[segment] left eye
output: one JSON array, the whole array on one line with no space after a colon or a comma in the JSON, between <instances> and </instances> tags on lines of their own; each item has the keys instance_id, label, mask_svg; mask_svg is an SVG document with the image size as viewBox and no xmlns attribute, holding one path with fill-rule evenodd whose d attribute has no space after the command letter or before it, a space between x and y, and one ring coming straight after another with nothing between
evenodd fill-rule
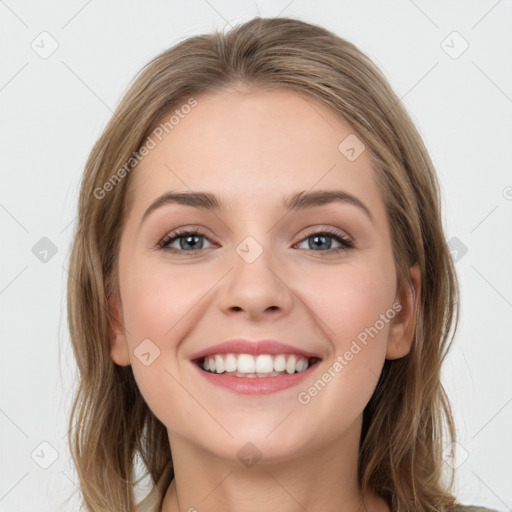
<instances>
[{"instance_id":1,"label":"left eye","mask_svg":"<svg viewBox=\"0 0 512 512\"><path fill-rule=\"evenodd\" d=\"M349 239L336 232L326 231L321 231L310 234L306 237L300 243L304 241L311 240L314 242L307 244L309 245L308 249L316 251L319 248L327 248L327 251L320 251L323 252L331 251L336 252L348 249L355 247L354 246L353 242ZM329 239L333 239L337 241L341 246L336 248L331 248L332 242L329 242ZM324 247L327 245L329 247Z\"/></svg>"},{"instance_id":2,"label":"left eye","mask_svg":"<svg viewBox=\"0 0 512 512\"><path fill-rule=\"evenodd\" d=\"M181 252L194 252L204 248L202 243L200 243L200 239L204 239L209 240L204 233L197 231L181 231L172 234L164 238L159 244L160 248L174 253ZM320 248L322 252L334 251L335 252L353 248L354 244L351 240L336 232L326 231L318 231L310 234L301 240L300 244L308 240L312 241L306 250L311 250L316 251ZM339 247L331 248L332 243L331 239L333 239L341 245ZM179 242L179 248L171 247L175 242Z\"/></svg>"}]
</instances>

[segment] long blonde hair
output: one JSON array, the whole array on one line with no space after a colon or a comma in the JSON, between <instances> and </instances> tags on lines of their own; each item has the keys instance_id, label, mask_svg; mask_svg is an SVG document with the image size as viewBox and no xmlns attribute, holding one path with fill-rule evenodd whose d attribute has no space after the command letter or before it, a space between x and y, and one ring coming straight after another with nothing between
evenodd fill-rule
<instances>
[{"instance_id":1,"label":"long blonde hair","mask_svg":"<svg viewBox=\"0 0 512 512\"><path fill-rule=\"evenodd\" d=\"M118 293L117 268L120 236L130 202L127 187L136 168L138 151L165 115L191 98L238 83L264 88L285 88L320 100L348 123L370 151L379 186L386 205L392 236L398 286L409 287L408 269L417 262L421 272L421 293L412 350L399 360L386 360L375 392L364 410L358 476L363 493L369 489L386 499L393 511L440 511L457 503L450 491L454 478L452 470L450 485L443 483L443 450L456 436L450 405L441 382L440 369L454 336L458 320L458 283L442 227L439 186L433 164L414 124L376 65L354 45L323 28L294 19L257 17L228 31L192 37L161 53L145 66L127 92L87 160L80 192L77 224L70 258L68 288L68 317L71 339L80 377L69 421L69 442L86 508L90 511L134 512L134 457L142 459L154 483L158 481L172 460L166 428L151 412L138 389L130 366L117 366L110 357L111 320L108 299ZM174 475L171 468L165 483L167 488Z\"/></svg>"}]
</instances>

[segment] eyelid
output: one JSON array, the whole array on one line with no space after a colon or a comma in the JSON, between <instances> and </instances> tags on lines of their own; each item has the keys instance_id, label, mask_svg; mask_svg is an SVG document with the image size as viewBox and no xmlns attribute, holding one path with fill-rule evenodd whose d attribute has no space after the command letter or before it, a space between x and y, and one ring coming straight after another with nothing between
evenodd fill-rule
<instances>
[{"instance_id":1,"label":"eyelid","mask_svg":"<svg viewBox=\"0 0 512 512\"><path fill-rule=\"evenodd\" d=\"M310 228L306 228L306 232L299 241L301 241L313 234L322 233L326 233L331 235L335 235L346 240L352 242L350 243L355 243L354 238L345 231L338 228L333 227L325 225L317 225Z\"/></svg>"}]
</instances>

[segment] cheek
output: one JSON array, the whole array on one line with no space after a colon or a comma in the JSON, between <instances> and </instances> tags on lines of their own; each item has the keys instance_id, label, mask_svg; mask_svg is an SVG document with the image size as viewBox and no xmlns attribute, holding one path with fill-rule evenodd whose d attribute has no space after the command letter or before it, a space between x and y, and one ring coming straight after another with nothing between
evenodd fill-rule
<instances>
[{"instance_id":1,"label":"cheek","mask_svg":"<svg viewBox=\"0 0 512 512\"><path fill-rule=\"evenodd\" d=\"M331 340L336 353L346 350L348 344L367 328L373 326L391 308L395 293L395 277L393 264L388 265L365 263L360 261L358 263L328 267L313 273L304 272L301 283L302 293L308 301L314 313L319 319L325 335ZM377 325L381 339L386 337L388 326L387 321L383 326L380 321Z\"/></svg>"},{"instance_id":2,"label":"cheek","mask_svg":"<svg viewBox=\"0 0 512 512\"><path fill-rule=\"evenodd\" d=\"M123 310L128 336L128 343L134 376L140 391L151 410L164 424L172 424L172 418L168 417L171 409L169 404L179 405L181 417L188 416L190 407L189 398L179 384L183 379L178 362L177 352L180 340L185 339L201 306L200 302L218 280L214 270L193 271L191 266L168 265L164 262L156 263L134 259L126 262L126 272L121 277L123 286ZM138 358L142 353L149 353L149 356ZM143 346L147 347L144 351L139 350Z\"/></svg>"},{"instance_id":3,"label":"cheek","mask_svg":"<svg viewBox=\"0 0 512 512\"><path fill-rule=\"evenodd\" d=\"M123 297L123 303L127 326L134 342L140 337L154 339L158 344L165 343L167 347L174 337L172 332L178 324L182 320L198 305L201 299L216 280L210 271L195 272L188 268L175 265L172 267L163 263L135 262L130 265L132 270L126 281L125 294L126 302Z\"/></svg>"},{"instance_id":4,"label":"cheek","mask_svg":"<svg viewBox=\"0 0 512 512\"><path fill-rule=\"evenodd\" d=\"M393 263L390 259L387 263L380 262L340 266L334 271L328 268L328 274L316 276L315 283L326 283L314 296L315 314L320 317L324 335L331 341L332 353L325 365L322 374L315 376L298 400L303 404L315 403L314 407L320 410L325 408L324 414L329 414L337 425L342 425L353 420L363 410L373 393L384 363L389 324L395 313L392 307L395 291L395 276Z\"/></svg>"}]
</instances>

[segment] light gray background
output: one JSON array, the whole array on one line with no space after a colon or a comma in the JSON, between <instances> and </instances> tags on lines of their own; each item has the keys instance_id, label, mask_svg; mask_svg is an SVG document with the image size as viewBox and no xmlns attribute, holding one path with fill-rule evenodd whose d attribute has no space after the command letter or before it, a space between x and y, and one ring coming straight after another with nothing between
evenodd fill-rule
<instances>
[{"instance_id":1,"label":"light gray background","mask_svg":"<svg viewBox=\"0 0 512 512\"><path fill-rule=\"evenodd\" d=\"M69 248L75 219L78 186L85 159L137 71L152 57L185 37L244 21L256 15L297 17L327 27L368 53L385 73L422 133L441 180L445 203L444 220L448 239L457 238L467 249L456 265L461 282L462 314L457 340L444 368L444 381L454 408L460 443L456 487L459 499L466 504L480 504L504 511L512 508L512 229L512 67L512 6L510 0L472 1L261 1L195 0L188 2L164 1L71 1L65 2L0 0L0 44L3 52L0 66L1 158L0 219L1 226L0 281L1 328L0 389L1 460L0 471L0 512L78 510L76 496L63 506L62 501L76 489L76 476L69 456L66 438L67 421L76 374L67 332L65 297ZM45 236L56 246L58 252L44 263L31 250ZM44 60L30 45L51 49L49 36L39 36L45 30L58 42L58 49ZM457 59L465 43L454 30L470 45Z\"/></svg>"}]
</instances>

